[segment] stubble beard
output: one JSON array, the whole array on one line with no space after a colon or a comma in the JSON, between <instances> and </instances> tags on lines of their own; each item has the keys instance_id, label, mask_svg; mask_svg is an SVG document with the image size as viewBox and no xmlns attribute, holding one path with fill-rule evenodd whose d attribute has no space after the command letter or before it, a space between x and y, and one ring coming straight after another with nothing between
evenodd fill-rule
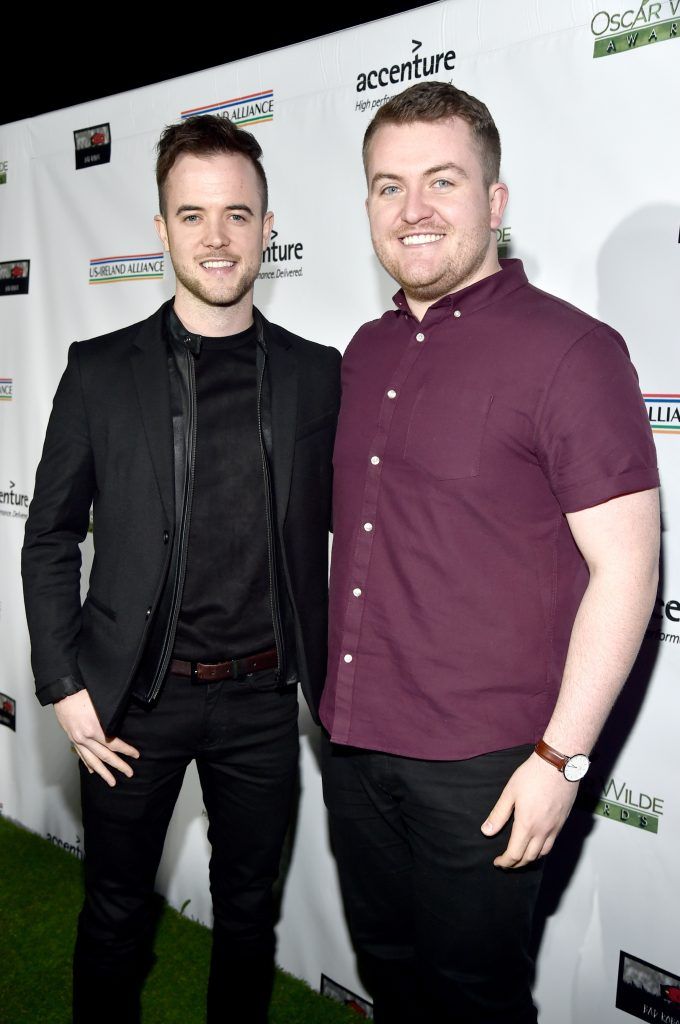
<instances>
[{"instance_id":1,"label":"stubble beard","mask_svg":"<svg viewBox=\"0 0 680 1024\"><path fill-rule=\"evenodd\" d=\"M386 241L373 239L375 252L384 269L401 287L406 295L420 302L432 302L463 287L472 280L486 261L489 245L477 230L455 231L458 243L456 252L443 255L440 262L434 267L414 267L410 273L403 269L404 264L397 258L392 247L396 235ZM440 228L423 228L422 234L433 233L451 235L452 231L444 231Z\"/></svg>"},{"instance_id":2,"label":"stubble beard","mask_svg":"<svg viewBox=\"0 0 680 1024\"><path fill-rule=\"evenodd\" d=\"M237 280L223 282L224 290L221 294L217 288L210 289L207 281L204 285L196 275L190 272L182 265L178 265L172 260L176 279L194 298L211 307L228 307L238 305L248 294L252 290L260 269L260 264L255 265L242 260L236 261L236 267L240 268L240 275ZM229 259L229 257L215 256L214 259Z\"/></svg>"}]
</instances>

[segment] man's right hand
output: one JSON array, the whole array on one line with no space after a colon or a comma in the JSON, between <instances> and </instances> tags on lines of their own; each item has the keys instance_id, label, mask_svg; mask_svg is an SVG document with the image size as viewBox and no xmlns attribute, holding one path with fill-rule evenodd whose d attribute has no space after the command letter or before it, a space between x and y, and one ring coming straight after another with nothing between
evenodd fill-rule
<instances>
[{"instance_id":1,"label":"man's right hand","mask_svg":"<svg viewBox=\"0 0 680 1024\"><path fill-rule=\"evenodd\" d=\"M106 737L104 733L88 692L84 689L79 692L66 697L54 704L54 709L59 722L69 738L76 752L90 773L96 772L112 787L116 785L116 779L106 766L108 764L130 778L134 773L130 765L119 757L119 753L134 758L139 758L139 752L133 747L116 737Z\"/></svg>"}]
</instances>

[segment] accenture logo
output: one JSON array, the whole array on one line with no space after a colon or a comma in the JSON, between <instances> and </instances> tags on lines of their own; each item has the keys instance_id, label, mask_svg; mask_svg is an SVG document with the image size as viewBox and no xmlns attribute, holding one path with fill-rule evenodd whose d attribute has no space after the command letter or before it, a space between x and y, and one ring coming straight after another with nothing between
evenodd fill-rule
<instances>
[{"instance_id":1,"label":"accenture logo","mask_svg":"<svg viewBox=\"0 0 680 1024\"><path fill-rule=\"evenodd\" d=\"M680 644L680 633L676 632L680 619L680 601L674 599L665 600L658 594L655 603L655 607L651 615L649 625L645 633L645 639L658 641L674 645Z\"/></svg>"},{"instance_id":2,"label":"accenture logo","mask_svg":"<svg viewBox=\"0 0 680 1024\"><path fill-rule=\"evenodd\" d=\"M7 517L27 519L28 515L28 509L30 501L29 495L16 491L16 483L10 479L9 484L9 489L0 491L0 514Z\"/></svg>"},{"instance_id":3,"label":"accenture logo","mask_svg":"<svg viewBox=\"0 0 680 1024\"><path fill-rule=\"evenodd\" d=\"M272 230L269 244L263 252L261 271L258 276L260 280L267 280L292 277L301 277L303 273L301 263L303 259L303 243L299 241L295 242L278 242L278 231ZM270 264L288 264L288 266L278 266L274 268Z\"/></svg>"},{"instance_id":4,"label":"accenture logo","mask_svg":"<svg viewBox=\"0 0 680 1024\"><path fill-rule=\"evenodd\" d=\"M164 251L145 254L139 254L100 258L90 260L89 271L89 284L98 284L137 280L156 280L163 279L164 273Z\"/></svg>"},{"instance_id":5,"label":"accenture logo","mask_svg":"<svg viewBox=\"0 0 680 1024\"><path fill-rule=\"evenodd\" d=\"M418 52L422 46L422 41L412 39L412 58L358 73L355 88L357 93L364 93L386 88L390 86L401 86L405 83L443 74L452 71L455 66L456 53L452 50L421 56ZM368 109L372 110L382 105L388 98L386 94L382 99L359 99L355 106L355 112L363 112Z\"/></svg>"},{"instance_id":6,"label":"accenture logo","mask_svg":"<svg viewBox=\"0 0 680 1024\"><path fill-rule=\"evenodd\" d=\"M676 17L680 12L680 0L645 0L637 6L623 11L600 10L592 18L590 27L592 34L596 37L593 54L594 58L620 53L639 48L646 45L678 38L680 31L680 21Z\"/></svg>"},{"instance_id":7,"label":"accenture logo","mask_svg":"<svg viewBox=\"0 0 680 1024\"><path fill-rule=\"evenodd\" d=\"M75 843L71 843L54 834L47 832L46 837L47 841L82 860L84 855L81 845L80 837L76 834Z\"/></svg>"},{"instance_id":8,"label":"accenture logo","mask_svg":"<svg viewBox=\"0 0 680 1024\"><path fill-rule=\"evenodd\" d=\"M274 112L274 94L273 89L263 91L186 110L181 112L180 117L183 120L193 116L203 116L207 114L212 114L228 119L233 123L241 126L261 123L273 120Z\"/></svg>"}]
</instances>

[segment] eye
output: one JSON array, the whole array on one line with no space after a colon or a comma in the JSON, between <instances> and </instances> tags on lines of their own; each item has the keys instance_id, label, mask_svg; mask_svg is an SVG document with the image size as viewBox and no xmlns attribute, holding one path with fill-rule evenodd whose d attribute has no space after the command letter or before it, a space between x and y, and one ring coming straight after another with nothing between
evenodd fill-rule
<instances>
[{"instance_id":1,"label":"eye","mask_svg":"<svg viewBox=\"0 0 680 1024\"><path fill-rule=\"evenodd\" d=\"M245 222L245 217L242 215L238 213L233 213L229 216L231 220L237 222Z\"/></svg>"},{"instance_id":2,"label":"eye","mask_svg":"<svg viewBox=\"0 0 680 1024\"><path fill-rule=\"evenodd\" d=\"M440 178L434 181L433 186L438 189L444 189L451 186L452 182L447 179Z\"/></svg>"},{"instance_id":3,"label":"eye","mask_svg":"<svg viewBox=\"0 0 680 1024\"><path fill-rule=\"evenodd\" d=\"M390 196L395 195L398 191L398 186L394 185L385 185L381 190L381 195L385 195Z\"/></svg>"},{"instance_id":4,"label":"eye","mask_svg":"<svg viewBox=\"0 0 680 1024\"><path fill-rule=\"evenodd\" d=\"M197 214L188 214L183 218L183 222L191 224L198 222L199 218Z\"/></svg>"}]
</instances>

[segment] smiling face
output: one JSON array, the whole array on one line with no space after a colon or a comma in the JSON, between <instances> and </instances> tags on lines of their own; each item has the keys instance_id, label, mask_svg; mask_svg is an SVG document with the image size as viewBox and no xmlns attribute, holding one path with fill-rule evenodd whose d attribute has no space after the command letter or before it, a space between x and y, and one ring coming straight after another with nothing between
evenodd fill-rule
<instances>
[{"instance_id":1,"label":"smiling face","mask_svg":"<svg viewBox=\"0 0 680 1024\"><path fill-rule=\"evenodd\" d=\"M401 285L415 315L421 319L429 305L450 292L456 291L499 270L494 232L500 224L507 199L507 187L499 183L486 186L478 146L467 123L456 117L440 121L382 125L371 140L367 158L368 197L367 207L374 249L384 268Z\"/></svg>"},{"instance_id":2,"label":"smiling face","mask_svg":"<svg viewBox=\"0 0 680 1024\"><path fill-rule=\"evenodd\" d=\"M179 317L189 329L211 333L200 326L207 320L213 324L221 312L229 310L229 321L238 325L245 319L245 327L251 322L253 286L260 268L263 250L268 243L274 215L261 212L261 189L252 163L242 155L221 153L204 155L181 154L172 167L165 182L165 216L158 215L155 220L159 235L171 257L177 281L175 307Z\"/></svg>"}]
</instances>

